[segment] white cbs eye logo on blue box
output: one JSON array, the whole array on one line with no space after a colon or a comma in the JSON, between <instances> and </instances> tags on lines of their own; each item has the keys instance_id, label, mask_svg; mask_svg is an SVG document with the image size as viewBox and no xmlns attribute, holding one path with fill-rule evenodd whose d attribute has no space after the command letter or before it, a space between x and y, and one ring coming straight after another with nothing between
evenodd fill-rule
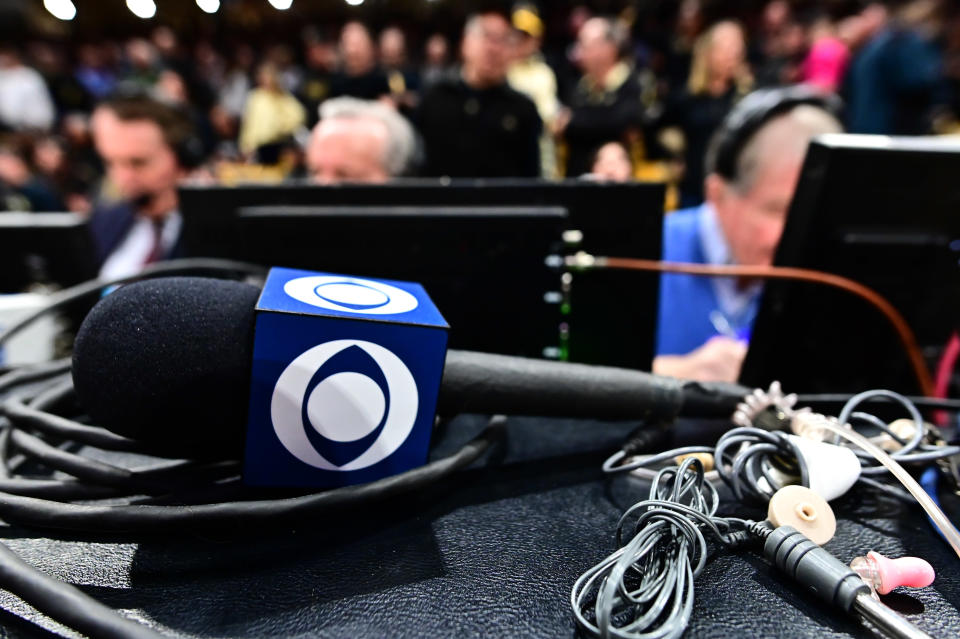
<instances>
[{"instance_id":1,"label":"white cbs eye logo on blue box","mask_svg":"<svg viewBox=\"0 0 960 639\"><path fill-rule=\"evenodd\" d=\"M244 476L245 482L252 485L329 487L367 482L414 468L426 462L447 342L447 324L420 284L273 268L270 273L257 306Z\"/></svg>"}]
</instances>

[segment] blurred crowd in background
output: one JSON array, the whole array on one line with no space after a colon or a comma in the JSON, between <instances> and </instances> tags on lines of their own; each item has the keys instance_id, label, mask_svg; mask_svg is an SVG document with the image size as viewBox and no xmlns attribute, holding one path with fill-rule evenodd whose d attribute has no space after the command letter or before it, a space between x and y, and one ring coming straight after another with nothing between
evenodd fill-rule
<instances>
[{"instance_id":1,"label":"blurred crowd in background","mask_svg":"<svg viewBox=\"0 0 960 639\"><path fill-rule=\"evenodd\" d=\"M179 109L193 126L188 139L194 177L228 183L251 180L379 181L399 176L588 178L602 180L661 179L672 184L669 206L694 205L703 200L703 159L711 134L734 104L754 88L805 83L844 98L844 125L849 132L888 134L949 134L960 129L960 11L955 3L924 0L889 2L793 2L778 0L730 10L733 3L686 0L657 4L657 11L643 11L644 2L625 3L601 14L589 5L521 4L482 11L429 33L420 25L353 20L335 24L301 24L285 38L237 39L217 34L184 36L160 22L129 38L25 37L0 41L0 210L87 212L110 187L94 137L98 102L119 95L145 95Z\"/></svg>"}]
</instances>

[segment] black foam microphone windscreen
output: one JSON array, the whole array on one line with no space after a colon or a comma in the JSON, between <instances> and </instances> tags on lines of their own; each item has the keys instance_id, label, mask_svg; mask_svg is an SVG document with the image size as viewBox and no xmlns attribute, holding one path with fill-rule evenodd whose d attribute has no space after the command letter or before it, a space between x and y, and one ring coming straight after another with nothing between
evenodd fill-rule
<instances>
[{"instance_id":1,"label":"black foam microphone windscreen","mask_svg":"<svg viewBox=\"0 0 960 639\"><path fill-rule=\"evenodd\" d=\"M256 303L261 290L250 285L217 279L172 277L144 281L122 287L99 302L84 320L76 339L73 360L73 380L81 404L96 424L139 441L160 452L191 457L234 457L241 451L246 427ZM582 417L601 419L665 419L683 412L728 415L745 390L732 386L700 384L624 369L449 350L440 390L439 409L443 415L466 412Z\"/></svg>"},{"instance_id":2,"label":"black foam microphone windscreen","mask_svg":"<svg viewBox=\"0 0 960 639\"><path fill-rule=\"evenodd\" d=\"M253 344L254 310L260 291L257 287L237 282L204 278L179 277L147 280L127 285L105 297L91 310L77 334L73 358L73 378L78 397L94 422L122 435L144 442L157 450L200 456L236 456L242 449Z\"/></svg>"}]
</instances>

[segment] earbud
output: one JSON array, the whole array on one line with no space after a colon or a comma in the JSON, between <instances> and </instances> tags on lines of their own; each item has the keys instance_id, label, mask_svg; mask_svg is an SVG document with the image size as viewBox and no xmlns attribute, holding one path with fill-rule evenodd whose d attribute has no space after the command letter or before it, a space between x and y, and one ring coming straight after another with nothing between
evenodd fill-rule
<instances>
[{"instance_id":1,"label":"earbud","mask_svg":"<svg viewBox=\"0 0 960 639\"><path fill-rule=\"evenodd\" d=\"M933 568L927 561L916 557L904 557L896 559L890 559L874 551L869 551L865 557L856 557L850 564L851 569L858 573L861 577L874 592L885 595L897 587L902 586L913 588L920 588L928 586L933 582L935 575Z\"/></svg>"},{"instance_id":2,"label":"earbud","mask_svg":"<svg viewBox=\"0 0 960 639\"><path fill-rule=\"evenodd\" d=\"M856 455L850 448L819 441L815 441L792 435L787 435L805 461L808 471L810 488L829 502L846 493L857 481L861 473L862 467Z\"/></svg>"},{"instance_id":3,"label":"earbud","mask_svg":"<svg viewBox=\"0 0 960 639\"><path fill-rule=\"evenodd\" d=\"M916 423L911 419L899 419L889 423L888 428L900 438L905 441L911 440L915 435L917 428ZM887 452L893 452L900 449L904 446L897 441L887 433L882 433L870 440Z\"/></svg>"},{"instance_id":4,"label":"earbud","mask_svg":"<svg viewBox=\"0 0 960 639\"><path fill-rule=\"evenodd\" d=\"M832 509L823 497L809 488L798 485L790 485L782 488L773 495L768 506L768 521L775 527L790 526L818 545L826 544L834 535L836 530L836 520Z\"/></svg>"},{"instance_id":5,"label":"earbud","mask_svg":"<svg viewBox=\"0 0 960 639\"><path fill-rule=\"evenodd\" d=\"M682 464L685 459L692 457L699 459L704 467L704 472L709 472L715 469L715 463L714 456L709 453L688 453L690 454L680 455L675 458L675 462L678 466Z\"/></svg>"}]
</instances>

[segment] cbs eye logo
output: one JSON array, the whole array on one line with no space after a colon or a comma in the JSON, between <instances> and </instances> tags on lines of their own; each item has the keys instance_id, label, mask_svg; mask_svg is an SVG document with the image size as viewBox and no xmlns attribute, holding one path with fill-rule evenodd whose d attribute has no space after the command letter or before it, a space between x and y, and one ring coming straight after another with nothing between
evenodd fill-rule
<instances>
[{"instance_id":1,"label":"cbs eye logo","mask_svg":"<svg viewBox=\"0 0 960 639\"><path fill-rule=\"evenodd\" d=\"M284 286L284 292L291 297L306 304L330 310L352 313L385 315L406 313L415 309L418 304L417 298L405 290L383 283L362 279L339 276L309 276L289 280Z\"/></svg>"},{"instance_id":2,"label":"cbs eye logo","mask_svg":"<svg viewBox=\"0 0 960 639\"><path fill-rule=\"evenodd\" d=\"M366 341L346 339L328 342L308 349L293 360L278 378L271 400L271 417L275 433L284 447L299 460L316 468L333 471L355 471L374 465L393 454L406 440L413 428L418 412L418 395L415 380L406 366L394 353L379 345Z\"/></svg>"}]
</instances>

